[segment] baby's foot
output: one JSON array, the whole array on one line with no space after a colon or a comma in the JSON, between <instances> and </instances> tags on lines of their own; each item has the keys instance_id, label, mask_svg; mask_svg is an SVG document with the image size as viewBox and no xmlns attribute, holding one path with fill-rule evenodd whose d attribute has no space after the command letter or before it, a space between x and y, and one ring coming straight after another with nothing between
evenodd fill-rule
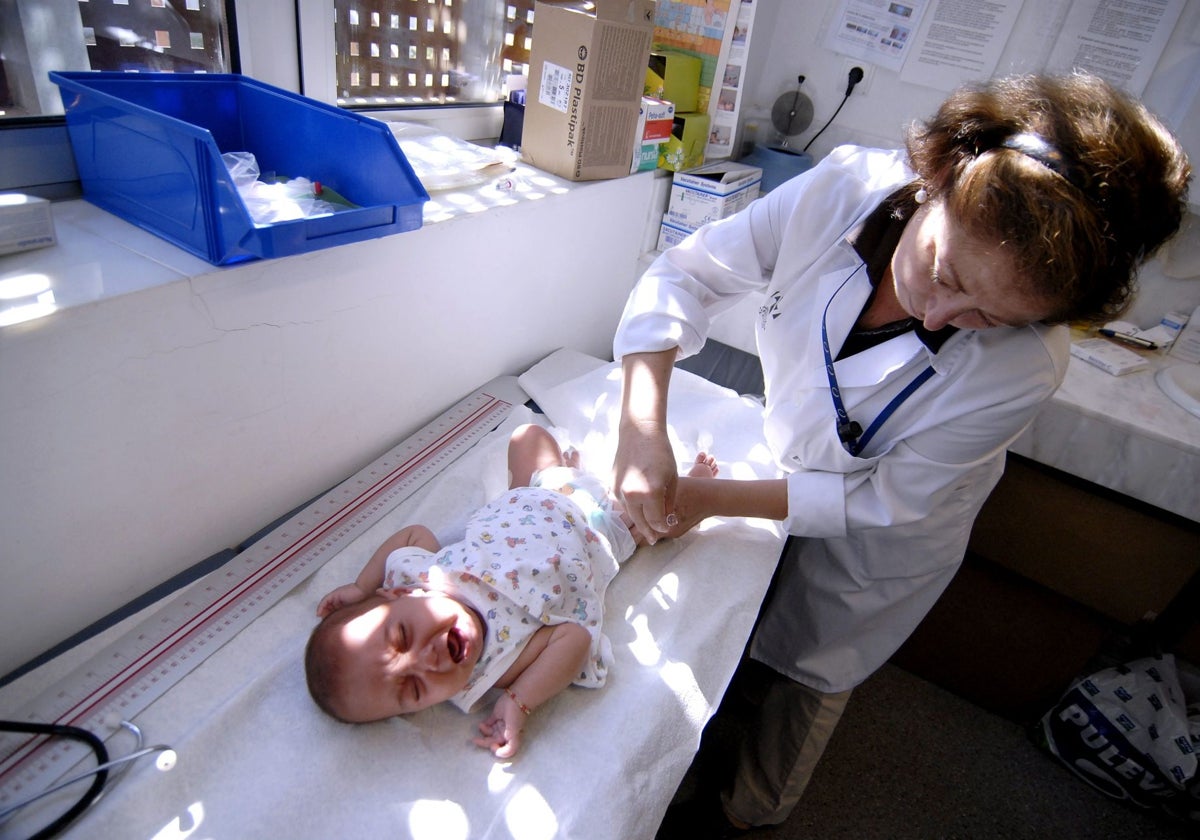
<instances>
[{"instance_id":1,"label":"baby's foot","mask_svg":"<svg viewBox=\"0 0 1200 840\"><path fill-rule=\"evenodd\" d=\"M715 478L718 474L719 470L715 458L705 452L700 452L696 457L695 461L688 473L689 477L704 478Z\"/></svg>"},{"instance_id":2,"label":"baby's foot","mask_svg":"<svg viewBox=\"0 0 1200 840\"><path fill-rule=\"evenodd\" d=\"M571 445L562 454L562 465L574 469L579 469L580 465L580 452Z\"/></svg>"}]
</instances>

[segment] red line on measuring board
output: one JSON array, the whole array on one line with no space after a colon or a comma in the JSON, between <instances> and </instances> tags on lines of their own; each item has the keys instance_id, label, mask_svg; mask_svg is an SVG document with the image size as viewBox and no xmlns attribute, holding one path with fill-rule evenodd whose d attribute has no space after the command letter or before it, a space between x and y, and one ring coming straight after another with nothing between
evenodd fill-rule
<instances>
[{"instance_id":1,"label":"red line on measuring board","mask_svg":"<svg viewBox=\"0 0 1200 840\"><path fill-rule=\"evenodd\" d=\"M257 588L263 581L290 563L305 550L349 518L399 479L423 465L455 439L497 408L512 406L507 401L481 393L488 401L427 444L348 503L339 508L248 575L237 584L119 672L99 686L58 717L54 723L78 722L111 697L153 667L176 647L208 626L234 601ZM37 753L37 749L22 757L18 755L27 748L36 736L10 755L8 767L0 772L0 782L13 770ZM39 747L49 743L43 740Z\"/></svg>"}]
</instances>

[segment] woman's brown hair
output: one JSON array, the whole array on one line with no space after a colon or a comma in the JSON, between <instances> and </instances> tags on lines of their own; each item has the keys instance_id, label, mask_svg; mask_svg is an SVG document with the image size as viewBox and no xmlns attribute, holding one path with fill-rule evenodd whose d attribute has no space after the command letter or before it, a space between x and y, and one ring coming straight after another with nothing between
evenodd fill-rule
<instances>
[{"instance_id":1,"label":"woman's brown hair","mask_svg":"<svg viewBox=\"0 0 1200 840\"><path fill-rule=\"evenodd\" d=\"M1192 168L1175 138L1142 104L1095 76L1076 74L1065 76L1013 76L959 89L950 95L931 119L910 129L906 143L911 163L930 194L945 202L948 214L972 236L1003 246L1012 256L1030 294L1055 304L1050 321L1104 322L1117 316L1130 304L1138 268L1180 227Z\"/></svg>"}]
</instances>

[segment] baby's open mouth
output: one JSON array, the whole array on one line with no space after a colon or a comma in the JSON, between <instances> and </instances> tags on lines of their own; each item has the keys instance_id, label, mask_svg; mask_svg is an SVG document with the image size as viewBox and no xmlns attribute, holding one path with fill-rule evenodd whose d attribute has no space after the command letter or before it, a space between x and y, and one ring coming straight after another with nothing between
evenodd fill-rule
<instances>
[{"instance_id":1,"label":"baby's open mouth","mask_svg":"<svg viewBox=\"0 0 1200 840\"><path fill-rule=\"evenodd\" d=\"M456 626L447 631L447 646L448 652L452 660L456 664L461 663L466 656L468 645L468 641Z\"/></svg>"}]
</instances>

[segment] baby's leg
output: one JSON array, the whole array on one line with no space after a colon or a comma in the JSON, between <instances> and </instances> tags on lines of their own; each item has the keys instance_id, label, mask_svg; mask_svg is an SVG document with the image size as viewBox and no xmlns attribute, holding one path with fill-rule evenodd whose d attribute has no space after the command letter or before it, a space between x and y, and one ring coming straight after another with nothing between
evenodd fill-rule
<instances>
[{"instance_id":1,"label":"baby's leg","mask_svg":"<svg viewBox=\"0 0 1200 840\"><path fill-rule=\"evenodd\" d=\"M715 478L718 474L719 470L715 458L705 452L700 452L697 456L694 463L687 474L689 477L704 478Z\"/></svg>"},{"instance_id":2,"label":"baby's leg","mask_svg":"<svg viewBox=\"0 0 1200 840\"><path fill-rule=\"evenodd\" d=\"M564 455L554 437L544 428L535 424L526 424L516 429L510 438L508 450L509 488L527 486L534 472L554 466L564 465Z\"/></svg>"}]
</instances>

